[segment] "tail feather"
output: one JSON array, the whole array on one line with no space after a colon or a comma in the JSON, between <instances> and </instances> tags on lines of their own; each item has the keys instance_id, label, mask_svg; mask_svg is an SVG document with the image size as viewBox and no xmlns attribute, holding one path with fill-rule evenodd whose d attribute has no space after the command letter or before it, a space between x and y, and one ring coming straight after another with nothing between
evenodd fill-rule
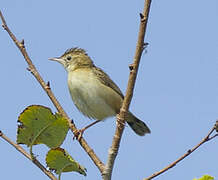
<instances>
[{"instance_id":1,"label":"tail feather","mask_svg":"<svg viewBox=\"0 0 218 180\"><path fill-rule=\"evenodd\" d=\"M127 116L126 120L128 124L132 129L135 133L141 136L145 136L144 135L151 132L147 125L142 121L137 118L130 112L127 115Z\"/></svg>"}]
</instances>

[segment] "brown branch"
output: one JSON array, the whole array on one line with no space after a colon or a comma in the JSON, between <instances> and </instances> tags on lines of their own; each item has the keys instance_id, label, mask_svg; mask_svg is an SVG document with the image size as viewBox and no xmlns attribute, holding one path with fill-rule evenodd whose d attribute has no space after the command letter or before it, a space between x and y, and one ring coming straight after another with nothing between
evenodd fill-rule
<instances>
[{"instance_id":1,"label":"brown branch","mask_svg":"<svg viewBox=\"0 0 218 180\"><path fill-rule=\"evenodd\" d=\"M2 21L2 26L7 32L18 48L24 57L29 67L27 69L30 71L40 84L41 86L47 94L54 105L60 114L68 120L70 128L71 128L72 132L75 132L77 129L75 125L76 124L71 123L71 121L64 110L52 92L50 87L50 83L48 83L46 84L37 70L29 56L25 48L24 41L23 39L20 43L15 36L11 31L7 25L7 24L0 10L0 17ZM80 144L101 172L105 171L104 170L104 165L87 143L84 138L81 138L79 142Z\"/></svg>"},{"instance_id":2,"label":"brown branch","mask_svg":"<svg viewBox=\"0 0 218 180\"><path fill-rule=\"evenodd\" d=\"M32 159L31 155L26 152L22 147L12 141L0 131L0 137L10 144L15 148L27 158L35 164L38 168L42 170L42 172L46 174L49 178L53 180L57 180L57 178L49 171L39 162L36 158Z\"/></svg>"},{"instance_id":3,"label":"brown branch","mask_svg":"<svg viewBox=\"0 0 218 180\"><path fill-rule=\"evenodd\" d=\"M190 149L183 155L175 161L161 170L142 180L150 180L160 175L170 169L177 165L177 163L178 163L188 156L192 153L202 145L207 142L218 136L218 133L215 134L214 136L210 137L211 134L215 131L217 132L217 130L216 130L218 126L218 121L217 121L213 128L209 131L209 133L198 143L200 144L198 144L191 149Z\"/></svg>"},{"instance_id":4,"label":"brown branch","mask_svg":"<svg viewBox=\"0 0 218 180\"><path fill-rule=\"evenodd\" d=\"M114 164L115 159L117 155L119 148L121 139L125 125L125 115L128 111L129 107L132 97L138 71L138 69L141 57L144 47L144 40L149 14L151 2L151 0L145 0L144 5L144 9L142 14L140 14L140 18L141 20L139 30L138 39L133 63L130 67L130 72L126 93L122 106L120 110L120 114L117 117L117 124L115 134L113 138L112 144L109 150L107 163L105 169L105 170L102 175L103 179L106 180L110 180Z\"/></svg>"}]
</instances>

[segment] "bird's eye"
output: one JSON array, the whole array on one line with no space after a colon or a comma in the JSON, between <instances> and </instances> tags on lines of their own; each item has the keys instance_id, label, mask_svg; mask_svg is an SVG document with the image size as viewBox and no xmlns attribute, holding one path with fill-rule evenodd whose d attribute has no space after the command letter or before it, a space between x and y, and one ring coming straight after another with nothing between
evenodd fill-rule
<instances>
[{"instance_id":1,"label":"bird's eye","mask_svg":"<svg viewBox=\"0 0 218 180\"><path fill-rule=\"evenodd\" d=\"M71 56L68 56L67 59L68 61L71 60Z\"/></svg>"}]
</instances>

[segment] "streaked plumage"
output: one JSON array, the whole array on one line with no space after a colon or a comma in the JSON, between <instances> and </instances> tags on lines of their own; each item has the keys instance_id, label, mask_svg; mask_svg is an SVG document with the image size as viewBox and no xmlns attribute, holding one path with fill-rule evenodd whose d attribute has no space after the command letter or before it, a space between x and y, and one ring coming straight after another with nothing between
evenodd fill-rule
<instances>
[{"instance_id":1,"label":"streaked plumage","mask_svg":"<svg viewBox=\"0 0 218 180\"><path fill-rule=\"evenodd\" d=\"M61 57L57 58L51 58L49 59L57 61L64 66L68 73L68 85L71 96L74 103L77 108L86 116L93 119L99 120L103 120L110 116L114 116L119 113L123 100L124 96L119 88L110 78L105 72L95 66L93 62L86 52L86 51L80 48L71 48L66 51ZM150 133L150 131L146 124L137 118L130 112L128 112L126 120L130 126L138 135L142 136L147 133Z\"/></svg>"}]
</instances>

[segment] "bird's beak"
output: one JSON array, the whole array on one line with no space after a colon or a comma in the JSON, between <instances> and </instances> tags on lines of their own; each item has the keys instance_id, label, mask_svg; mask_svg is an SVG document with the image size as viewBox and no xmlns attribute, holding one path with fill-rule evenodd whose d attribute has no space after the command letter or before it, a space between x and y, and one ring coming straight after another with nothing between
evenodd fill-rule
<instances>
[{"instance_id":1,"label":"bird's beak","mask_svg":"<svg viewBox=\"0 0 218 180\"><path fill-rule=\"evenodd\" d=\"M49 60L56 61L62 64L64 64L64 60L60 58L55 57L53 58L48 58Z\"/></svg>"}]
</instances>

